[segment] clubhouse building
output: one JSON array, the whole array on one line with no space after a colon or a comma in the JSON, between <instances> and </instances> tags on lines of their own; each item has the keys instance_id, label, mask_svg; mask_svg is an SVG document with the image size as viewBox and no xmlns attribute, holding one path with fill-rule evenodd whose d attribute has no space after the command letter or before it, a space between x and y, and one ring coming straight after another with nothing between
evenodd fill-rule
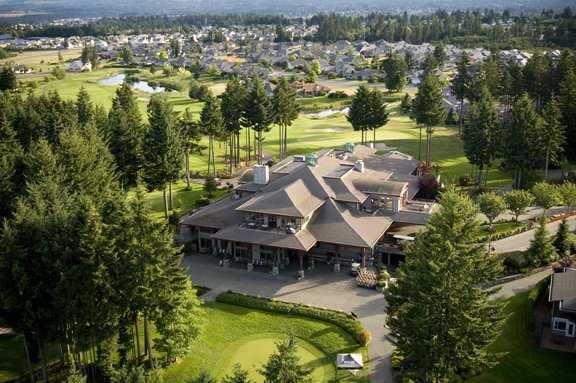
<instances>
[{"instance_id":1,"label":"clubhouse building","mask_svg":"<svg viewBox=\"0 0 576 383\"><path fill-rule=\"evenodd\" d=\"M292 268L300 278L304 276L304 270L320 263L332 264L335 271L354 262L365 264L377 260L389 265L402 259L401 242L413 240L413 236L421 229L437 206L433 201L417 199L420 189L419 162L404 154L393 150L377 150L365 146L348 144L341 150L323 150L307 156L293 156L273 166L257 165L243 175L231 194L182 218L180 222L180 238L190 242L194 252L214 254L224 266L233 263L249 269L260 268L275 274Z\"/></svg>"}]
</instances>

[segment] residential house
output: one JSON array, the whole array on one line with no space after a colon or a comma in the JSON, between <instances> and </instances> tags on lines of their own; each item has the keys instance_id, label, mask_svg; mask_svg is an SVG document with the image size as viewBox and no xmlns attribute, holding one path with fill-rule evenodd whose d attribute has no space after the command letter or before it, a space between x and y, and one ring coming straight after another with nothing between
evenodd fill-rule
<instances>
[{"instance_id":1,"label":"residential house","mask_svg":"<svg viewBox=\"0 0 576 383\"><path fill-rule=\"evenodd\" d=\"M297 82L296 85L296 89L298 96L303 97L315 97L322 96L328 94L331 90L330 88L317 83L313 83Z\"/></svg>"},{"instance_id":2,"label":"residential house","mask_svg":"<svg viewBox=\"0 0 576 383\"><path fill-rule=\"evenodd\" d=\"M552 334L562 336L560 337L576 338L576 269L570 268L566 268L561 272L557 272L552 275L549 294L549 302L552 303L551 318L551 328Z\"/></svg>"},{"instance_id":3,"label":"residential house","mask_svg":"<svg viewBox=\"0 0 576 383\"><path fill-rule=\"evenodd\" d=\"M393 151L380 155L377 150L364 146L348 144L344 150L327 149L307 156L293 156L273 166L257 165L241 177L238 185L231 194L182 218L180 222L180 239L190 242L193 252L214 254L224 265L230 262L245 266L249 270L260 267L277 275L281 270L291 268L299 277L303 277L305 267L311 268L318 262L332 265L335 271L340 270L340 265L348 265L354 262L368 263L377 259L389 264L394 263L403 257L398 241L409 239L424 226L437 204L416 199L420 186L417 174L420 163L409 156Z\"/></svg>"},{"instance_id":4,"label":"residential house","mask_svg":"<svg viewBox=\"0 0 576 383\"><path fill-rule=\"evenodd\" d=\"M78 60L71 62L68 67L68 71L71 72L78 72L76 73L83 72L88 72L92 70L92 65L90 62L84 63L83 64L81 60Z\"/></svg>"}]
</instances>

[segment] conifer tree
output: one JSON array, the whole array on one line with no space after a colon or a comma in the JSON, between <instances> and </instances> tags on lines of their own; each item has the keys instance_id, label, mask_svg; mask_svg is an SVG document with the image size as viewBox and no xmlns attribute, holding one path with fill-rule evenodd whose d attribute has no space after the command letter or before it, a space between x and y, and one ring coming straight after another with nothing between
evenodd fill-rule
<instances>
[{"instance_id":1,"label":"conifer tree","mask_svg":"<svg viewBox=\"0 0 576 383\"><path fill-rule=\"evenodd\" d=\"M479 224L476 205L467 197L449 188L440 198L441 209L433 214L426 228L406 250L406 263L400 267L397 283L392 285L387 292L388 312L387 322L398 350L402 357L405 377L420 382L434 382L453 381L473 375L494 364L495 358L485 349L498 335L502 320L500 303L489 300L490 292L479 288L478 284L494 277L497 273L497 267L486 251L484 243L477 243L479 232Z\"/></svg>"},{"instance_id":2,"label":"conifer tree","mask_svg":"<svg viewBox=\"0 0 576 383\"><path fill-rule=\"evenodd\" d=\"M361 85L356 91L356 92L352 99L352 103L349 109L349 111L346 117L348 121L352 126L355 131L361 131L362 135L361 143L365 145L366 139L365 134L370 128L370 102L371 90L365 85Z\"/></svg>"},{"instance_id":3,"label":"conifer tree","mask_svg":"<svg viewBox=\"0 0 576 383\"><path fill-rule=\"evenodd\" d=\"M571 255L571 251L574 244L574 240L573 235L570 231L570 229L566 219L563 219L560 224L557 232L555 236L553 244L560 258L563 258L567 256Z\"/></svg>"},{"instance_id":4,"label":"conifer tree","mask_svg":"<svg viewBox=\"0 0 576 383\"><path fill-rule=\"evenodd\" d=\"M279 157L281 160L287 157L287 130L292 124L294 120L298 117L299 107L296 97L296 90L290 85L285 77L282 77L274 90L274 93L272 99L272 114L274 119L274 123L278 125L279 129Z\"/></svg>"},{"instance_id":5,"label":"conifer tree","mask_svg":"<svg viewBox=\"0 0 576 383\"><path fill-rule=\"evenodd\" d=\"M527 170L534 169L542 159L542 147L539 135L541 128L542 121L536 112L533 101L529 98L527 94L524 94L514 102L510 115L504 126L502 141L506 144L503 145L503 156L507 164L514 172L514 181L513 186L519 189L524 183L523 177Z\"/></svg>"},{"instance_id":6,"label":"conifer tree","mask_svg":"<svg viewBox=\"0 0 576 383\"><path fill-rule=\"evenodd\" d=\"M253 78L252 82L245 101L243 117L244 126L249 127L255 132L257 145L257 157L258 164L262 164L263 153L262 148L264 138L263 133L270 131L270 125L273 121L272 106L270 100L266 94L263 82L258 78Z\"/></svg>"},{"instance_id":7,"label":"conifer tree","mask_svg":"<svg viewBox=\"0 0 576 383\"><path fill-rule=\"evenodd\" d=\"M427 145L426 146L426 162L427 166L431 165L432 158L431 153L431 144L433 131L433 127L440 124L444 119L444 112L442 102L442 90L438 77L431 72L428 72L418 87L418 92L415 98L414 109L417 124L426 126ZM420 133L420 141L419 148L421 147L421 130ZM420 159L421 148L419 149L419 159Z\"/></svg>"},{"instance_id":8,"label":"conifer tree","mask_svg":"<svg viewBox=\"0 0 576 383\"><path fill-rule=\"evenodd\" d=\"M296 341L293 337L291 337L277 343L277 350L269 358L267 362L258 372L264 377L264 383L308 383L312 382L310 377L311 371L304 368L301 364L297 354Z\"/></svg>"},{"instance_id":9,"label":"conifer tree","mask_svg":"<svg viewBox=\"0 0 576 383\"><path fill-rule=\"evenodd\" d=\"M370 93L369 104L369 129L373 131L373 145L375 148L376 142L376 130L387 124L389 120L389 114L383 93L377 89L372 89Z\"/></svg>"},{"instance_id":10,"label":"conifer tree","mask_svg":"<svg viewBox=\"0 0 576 383\"><path fill-rule=\"evenodd\" d=\"M110 149L115 158L121 180L124 187L131 187L137 184L139 173L143 166L142 148L144 137L146 130L144 125L131 87L125 82L121 87L117 89L115 97L112 102L112 107L109 113L109 131L108 136L110 143Z\"/></svg>"},{"instance_id":11,"label":"conifer tree","mask_svg":"<svg viewBox=\"0 0 576 383\"><path fill-rule=\"evenodd\" d=\"M222 383L251 383L251 381L248 376L248 372L243 369L240 364L235 364L234 368L232 373L226 376L222 381Z\"/></svg>"},{"instance_id":12,"label":"conifer tree","mask_svg":"<svg viewBox=\"0 0 576 383\"><path fill-rule=\"evenodd\" d=\"M385 81L386 87L390 93L395 92L401 92L406 85L407 81L407 67L404 59L400 56L393 54L383 61L381 66L385 74Z\"/></svg>"},{"instance_id":13,"label":"conifer tree","mask_svg":"<svg viewBox=\"0 0 576 383\"><path fill-rule=\"evenodd\" d=\"M190 152L200 152L199 143L202 137L200 123L194 119L192 111L188 107L180 118L178 122L180 129L180 134L184 151L185 174L185 178L188 190L191 186L190 182L191 180L190 169Z\"/></svg>"},{"instance_id":14,"label":"conifer tree","mask_svg":"<svg viewBox=\"0 0 576 383\"><path fill-rule=\"evenodd\" d=\"M163 190L165 218L168 219L168 208L172 209L171 196L171 185L178 177L181 166L181 160L183 156L183 148L179 128L172 107L168 102L164 95L156 94L150 100L148 107L148 112L149 128L144 140L144 149L143 153L144 163L143 179L149 190ZM168 196L167 195L167 186L169 187Z\"/></svg>"},{"instance_id":15,"label":"conifer tree","mask_svg":"<svg viewBox=\"0 0 576 383\"><path fill-rule=\"evenodd\" d=\"M409 114L412 106L412 100L409 95L410 94L406 93L402 100L401 105L400 104L401 109L405 114Z\"/></svg>"},{"instance_id":16,"label":"conifer tree","mask_svg":"<svg viewBox=\"0 0 576 383\"><path fill-rule=\"evenodd\" d=\"M563 150L563 146L565 141L564 130L563 126L561 124L561 114L558 101L556 97L552 97L544 108L542 130L540 134L540 139L544 147L545 153L545 172L544 179L548 179L548 174L550 161L557 161Z\"/></svg>"},{"instance_id":17,"label":"conifer tree","mask_svg":"<svg viewBox=\"0 0 576 383\"><path fill-rule=\"evenodd\" d=\"M539 222L538 228L536 230L534 237L531 242L529 249L527 250L527 254L533 266L538 267L547 265L556 260L558 256L556 249L546 227L546 220L545 216L541 216Z\"/></svg>"},{"instance_id":18,"label":"conifer tree","mask_svg":"<svg viewBox=\"0 0 576 383\"><path fill-rule=\"evenodd\" d=\"M230 172L232 175L232 166L238 166L240 161L240 133L242 129L242 119L243 107L245 103L246 91L244 86L236 76L235 76L227 82L225 91L221 97L221 107L224 124L224 129L229 133L230 139Z\"/></svg>"},{"instance_id":19,"label":"conifer tree","mask_svg":"<svg viewBox=\"0 0 576 383\"><path fill-rule=\"evenodd\" d=\"M560 84L559 102L562 115L562 124L565 128L566 139L566 143L565 147L568 158L572 161L576 160L576 68L572 68L566 75L564 81Z\"/></svg>"},{"instance_id":20,"label":"conifer tree","mask_svg":"<svg viewBox=\"0 0 576 383\"><path fill-rule=\"evenodd\" d=\"M466 52L463 52L457 64L456 70L456 74L452 80L451 85L451 89L454 95L459 102L459 108L458 112L459 116L458 125L460 134L462 133L463 123L463 111L464 101L469 92L469 88L471 80L471 75L469 69L469 57Z\"/></svg>"},{"instance_id":21,"label":"conifer tree","mask_svg":"<svg viewBox=\"0 0 576 383\"><path fill-rule=\"evenodd\" d=\"M84 126L94 121L93 120L95 111L89 95L85 88L82 86L77 96L76 104L76 108L78 117L78 121L81 126Z\"/></svg>"},{"instance_id":22,"label":"conifer tree","mask_svg":"<svg viewBox=\"0 0 576 383\"><path fill-rule=\"evenodd\" d=\"M498 146L500 124L497 111L492 98L485 86L481 91L482 95L477 103L472 104L470 108L462 131L462 135L464 146L464 151L470 163L478 167L478 175L477 184L480 186L487 181L487 172L491 163L496 157Z\"/></svg>"},{"instance_id":23,"label":"conifer tree","mask_svg":"<svg viewBox=\"0 0 576 383\"><path fill-rule=\"evenodd\" d=\"M200 118L200 125L203 132L207 135L209 140L208 151L208 170L207 175L215 177L216 175L214 141L222 131L224 122L223 119L219 100L211 96L207 98L207 99L202 110Z\"/></svg>"},{"instance_id":24,"label":"conifer tree","mask_svg":"<svg viewBox=\"0 0 576 383\"><path fill-rule=\"evenodd\" d=\"M18 85L16 76L14 72L11 68L7 67L4 67L0 72L0 91L5 91L12 90L16 89Z\"/></svg>"},{"instance_id":25,"label":"conifer tree","mask_svg":"<svg viewBox=\"0 0 576 383\"><path fill-rule=\"evenodd\" d=\"M18 175L18 171L22 160L23 152L20 144L17 139L16 134L9 121L4 111L0 111L0 219L8 217L14 206L19 189Z\"/></svg>"}]
</instances>

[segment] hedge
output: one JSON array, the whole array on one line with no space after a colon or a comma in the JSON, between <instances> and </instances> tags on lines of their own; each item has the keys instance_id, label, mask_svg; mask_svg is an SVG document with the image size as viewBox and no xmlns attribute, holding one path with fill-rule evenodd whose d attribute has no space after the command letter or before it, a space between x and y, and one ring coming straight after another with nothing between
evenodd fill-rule
<instances>
[{"instance_id":1,"label":"hedge","mask_svg":"<svg viewBox=\"0 0 576 383\"><path fill-rule=\"evenodd\" d=\"M219 295L216 299L217 302L256 309L274 313L278 313L288 315L296 315L327 322L335 325L341 328L352 336L360 345L365 346L370 342L371 334L363 328L359 321L355 319L352 315L342 312L314 307L301 304L289 303L266 298L231 292L230 291Z\"/></svg>"}]
</instances>

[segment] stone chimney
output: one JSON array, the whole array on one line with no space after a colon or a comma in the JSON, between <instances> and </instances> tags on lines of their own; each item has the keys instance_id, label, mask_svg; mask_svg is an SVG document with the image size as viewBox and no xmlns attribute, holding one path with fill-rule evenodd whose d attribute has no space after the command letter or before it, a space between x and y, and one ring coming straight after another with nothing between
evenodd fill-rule
<instances>
[{"instance_id":1,"label":"stone chimney","mask_svg":"<svg viewBox=\"0 0 576 383\"><path fill-rule=\"evenodd\" d=\"M268 184L269 180L269 167L266 165L254 165L253 168L253 182L256 184L260 185L264 185Z\"/></svg>"}]
</instances>

